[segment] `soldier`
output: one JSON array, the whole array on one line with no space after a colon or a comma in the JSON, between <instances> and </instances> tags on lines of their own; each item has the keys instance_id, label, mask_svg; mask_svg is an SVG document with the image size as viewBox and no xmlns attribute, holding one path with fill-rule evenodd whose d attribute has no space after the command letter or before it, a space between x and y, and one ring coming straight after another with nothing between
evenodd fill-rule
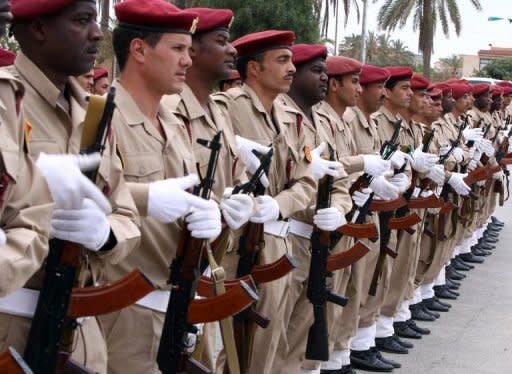
<instances>
[{"instance_id":1,"label":"soldier","mask_svg":"<svg viewBox=\"0 0 512 374\"><path fill-rule=\"evenodd\" d=\"M191 62L188 52L191 45L191 35L197 22L197 13L182 10L162 0L150 0L143 3L136 0L129 0L115 5L118 24L113 32L113 45L122 75L112 84L116 89L116 109L113 119L124 168L124 175L141 217L141 240L140 247L118 263L105 265L104 274L108 281L114 280L136 267L142 268L158 288L135 304L118 312L101 316L100 321L106 338L109 355L108 373L136 372L153 373L160 372L155 362L170 295L168 281L169 277L169 265L176 254L185 225L194 238L214 239L220 232L220 213L216 202L204 200L185 191L198 182L198 176L189 173L195 171L195 158L189 132L183 121L172 114L162 102L162 96L181 92L186 74ZM126 342L131 340L135 333L137 341L127 346ZM187 215L185 220L177 220Z\"/></svg>"},{"instance_id":2,"label":"soldier","mask_svg":"<svg viewBox=\"0 0 512 374\"><path fill-rule=\"evenodd\" d=\"M76 77L76 81L78 82L82 89L88 93L95 93L93 92L94 82L94 69L92 69L84 74L77 76Z\"/></svg>"},{"instance_id":3,"label":"soldier","mask_svg":"<svg viewBox=\"0 0 512 374\"><path fill-rule=\"evenodd\" d=\"M318 45L297 44L292 47L293 62L297 70L289 92L280 96L287 112L296 117L308 145L315 148L312 152L312 173L316 180L330 174L335 179L330 197L331 206L315 212L316 194L312 196L310 208L295 214L290 219L290 236L295 258L298 260L298 267L293 272L284 317L285 335L282 336L273 369L277 373L299 372L304 358L309 327L313 322L313 308L306 295L311 258L309 247L314 223L320 230L331 231L346 223L345 216L350 210L352 205L348 192L348 179L340 162L323 160L321 152L327 143L337 154L335 138L338 134L325 117L316 112L314 106L325 97L327 90L326 60L327 52L326 46ZM335 251L343 251L348 241L339 244ZM341 307L337 305L327 305L328 310Z\"/></svg>"},{"instance_id":4,"label":"soldier","mask_svg":"<svg viewBox=\"0 0 512 374\"><path fill-rule=\"evenodd\" d=\"M94 72L92 92L97 95L103 95L108 92L110 86L108 70L105 68L101 67L95 69Z\"/></svg>"},{"instance_id":5,"label":"soldier","mask_svg":"<svg viewBox=\"0 0 512 374\"><path fill-rule=\"evenodd\" d=\"M246 160L253 158L252 149L272 144L274 151L268 177L268 195L257 197L257 210L250 221L264 224L265 247L261 256L262 263L272 263L292 249L288 235L288 224L285 220L295 213L306 209L309 205L316 186L311 173L310 166L306 159L306 145L304 132L298 131L296 117L290 116L276 99L279 94L288 92L295 72L290 49L294 39L294 32L268 30L246 35L232 42L238 53L237 68L244 82L243 88L234 88L227 91L230 97L227 106L235 132L238 136L241 159ZM273 361L283 329L283 314L285 310L289 277L285 276L273 282L260 285L260 297L256 310L272 320L266 329L256 328L249 373L272 373ZM245 162L250 173L250 161Z\"/></svg>"},{"instance_id":6,"label":"soldier","mask_svg":"<svg viewBox=\"0 0 512 374\"><path fill-rule=\"evenodd\" d=\"M100 270L106 262L120 262L138 243L141 234L138 229L136 208L123 179L120 161L116 154L115 138L110 138L101 158L96 155L82 160L63 153L78 154L82 133L86 102L83 91L71 77L80 75L91 70L102 36L96 21L96 1L44 1L18 0L12 2L13 21L12 31L21 48L14 65L7 69L25 84L26 92L24 102L25 126L31 126L29 151L31 156L38 159L37 164L47 179L56 205L51 222L53 237L82 245L89 264L91 277L85 279L85 286L101 281ZM76 358L97 372L106 373L106 349L96 318L88 318L82 324L77 342ZM30 318L12 317L9 321L4 314L3 326L10 325L10 337L22 351L30 325ZM76 166L79 162L99 165L97 188L86 177L80 174ZM42 283L41 274L37 274L25 284L27 288L38 290Z\"/></svg>"},{"instance_id":7,"label":"soldier","mask_svg":"<svg viewBox=\"0 0 512 374\"><path fill-rule=\"evenodd\" d=\"M227 244L220 248L216 248L216 256L220 259L226 251L231 252L234 244L238 243L239 233L235 236L235 231L241 228L249 219L253 212L253 199L245 194L231 195L231 190L235 185L246 181L245 168L239 157L229 115L224 102L225 96L210 96L221 79L229 78L234 67L236 51L229 41L229 32L234 16L230 9L188 8L187 10L199 14L199 19L196 31L192 37L192 46L190 51L192 65L187 74L185 83L180 94L167 97L163 100L165 105L178 113L184 118L192 140L194 155L199 164L202 173L206 172L209 155L205 148L196 143L198 138L211 139L218 131L222 131L222 147L220 151L213 189L213 198L220 202L224 220L228 226L222 235L228 237ZM214 370L215 324L208 324L203 331L210 339L208 344L196 353L201 362L211 369ZM227 271L236 270L236 263L229 264L223 261ZM237 256L230 256L232 260Z\"/></svg>"},{"instance_id":8,"label":"soldier","mask_svg":"<svg viewBox=\"0 0 512 374\"><path fill-rule=\"evenodd\" d=\"M225 92L231 88L240 87L242 86L242 81L239 72L236 70L232 70L229 79L223 80L219 82L219 87L220 91Z\"/></svg>"}]
</instances>

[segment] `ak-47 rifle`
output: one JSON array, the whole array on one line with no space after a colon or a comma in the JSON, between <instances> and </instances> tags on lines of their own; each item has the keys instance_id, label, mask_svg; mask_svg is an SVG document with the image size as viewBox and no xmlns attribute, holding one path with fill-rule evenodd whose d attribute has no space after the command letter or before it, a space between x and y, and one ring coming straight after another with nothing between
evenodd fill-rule
<instances>
[{"instance_id":1,"label":"ak-47 rifle","mask_svg":"<svg viewBox=\"0 0 512 374\"><path fill-rule=\"evenodd\" d=\"M10 347L8 349L0 354L0 373L5 374L33 374L33 372L23 359L14 348Z\"/></svg>"},{"instance_id":2,"label":"ak-47 rifle","mask_svg":"<svg viewBox=\"0 0 512 374\"><path fill-rule=\"evenodd\" d=\"M65 365L72 363L69 357L73 344L74 332L78 324L75 319L67 317L73 287L83 287L81 276L82 258L86 255L83 248L77 244L53 238L50 242L50 248L45 267L45 277L30 330L26 348L24 354L24 359L35 373L54 373ZM112 117L115 107L114 101L115 89L111 88L106 99L96 96L91 96L87 113L82 139L83 153L103 152L110 130ZM92 109L96 105L102 109L100 121L88 120L88 116L95 116L100 111ZM97 169L89 172L87 176L94 182L96 181ZM86 131L86 127L89 123L94 131Z\"/></svg>"},{"instance_id":3,"label":"ak-47 rifle","mask_svg":"<svg viewBox=\"0 0 512 374\"><path fill-rule=\"evenodd\" d=\"M332 302L340 306L345 306L348 301L345 297L334 294L331 290L327 289L326 280L328 274L327 269L327 262L330 250L330 233L322 230L315 225L313 231L311 238L311 258L308 281L307 297L313 307L314 317L314 324L309 328L305 357L305 359L326 361L329 357L328 336L328 331L326 317L326 302ZM330 207L330 201L331 191L333 187L333 177L327 174L319 181L316 206L317 210ZM334 150L329 146L330 154L330 159L334 161Z\"/></svg>"}]
</instances>

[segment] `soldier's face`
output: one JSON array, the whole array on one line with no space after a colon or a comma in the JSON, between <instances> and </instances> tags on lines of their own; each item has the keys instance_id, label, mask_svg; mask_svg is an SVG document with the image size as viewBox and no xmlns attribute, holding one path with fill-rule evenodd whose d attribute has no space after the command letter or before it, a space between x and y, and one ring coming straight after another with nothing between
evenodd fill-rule
<instances>
[{"instance_id":1,"label":"soldier's face","mask_svg":"<svg viewBox=\"0 0 512 374\"><path fill-rule=\"evenodd\" d=\"M99 49L99 43L103 39L103 35L96 22L97 15L96 8L96 1L86 0L74 2L55 15L42 19L41 24L37 28L37 36L38 40L44 48L44 52L52 70L72 76L82 75L92 69Z\"/></svg>"},{"instance_id":2,"label":"soldier's face","mask_svg":"<svg viewBox=\"0 0 512 374\"><path fill-rule=\"evenodd\" d=\"M359 74L349 74L341 77L340 86L337 90L337 94L338 98L342 104L348 107L356 105L359 98L362 93L362 88L359 82Z\"/></svg>"},{"instance_id":3,"label":"soldier's face","mask_svg":"<svg viewBox=\"0 0 512 374\"><path fill-rule=\"evenodd\" d=\"M480 110L486 112L484 111L489 111L490 107L491 100L492 100L488 92L483 94L478 96L475 99L474 105Z\"/></svg>"},{"instance_id":4,"label":"soldier's face","mask_svg":"<svg viewBox=\"0 0 512 374\"><path fill-rule=\"evenodd\" d=\"M363 102L366 109L371 113L377 111L384 102L385 95L385 90L384 83L374 83L367 85L363 86L361 97L362 102Z\"/></svg>"},{"instance_id":5,"label":"soldier's face","mask_svg":"<svg viewBox=\"0 0 512 374\"><path fill-rule=\"evenodd\" d=\"M443 95L442 101L442 105L444 112L449 113L452 111L455 104L455 100L452 95L452 92L448 90L447 94Z\"/></svg>"},{"instance_id":6,"label":"soldier's face","mask_svg":"<svg viewBox=\"0 0 512 374\"><path fill-rule=\"evenodd\" d=\"M86 91L90 93L92 93L92 89L94 84L93 76L94 78L94 72L92 69L91 71L76 77L76 79L82 88Z\"/></svg>"},{"instance_id":7,"label":"soldier's face","mask_svg":"<svg viewBox=\"0 0 512 374\"><path fill-rule=\"evenodd\" d=\"M432 102L429 113L429 117L428 119L433 122L437 120L442 116L443 112L442 100L440 99L435 99L437 100L432 100Z\"/></svg>"},{"instance_id":8,"label":"soldier's face","mask_svg":"<svg viewBox=\"0 0 512 374\"><path fill-rule=\"evenodd\" d=\"M410 82L408 79L403 81L398 81L395 86L391 89L386 89L386 93L387 97L391 104L397 108L404 109L408 108L412 100L413 92L411 89Z\"/></svg>"},{"instance_id":9,"label":"soldier's face","mask_svg":"<svg viewBox=\"0 0 512 374\"><path fill-rule=\"evenodd\" d=\"M256 79L262 87L265 90L274 94L287 93L291 86L296 69L292 62L292 52L288 49L285 48L266 51L263 55L263 62L251 61L250 64L255 62L254 70Z\"/></svg>"},{"instance_id":10,"label":"soldier's face","mask_svg":"<svg viewBox=\"0 0 512 374\"><path fill-rule=\"evenodd\" d=\"M141 73L144 77L151 85L152 89L162 95L180 93L185 82L187 70L191 66L192 62L189 53L192 41L191 36L187 34L175 33L164 33L158 43L153 47L143 41L138 39L142 53L138 52L137 44L132 41L131 50L133 51L134 57L138 59L141 64Z\"/></svg>"},{"instance_id":11,"label":"soldier's face","mask_svg":"<svg viewBox=\"0 0 512 374\"><path fill-rule=\"evenodd\" d=\"M296 92L307 97L306 102L316 103L324 99L327 93L327 82L328 78L326 72L326 66L325 59L321 58L318 58L300 65L297 69L291 88Z\"/></svg>"},{"instance_id":12,"label":"soldier's face","mask_svg":"<svg viewBox=\"0 0 512 374\"><path fill-rule=\"evenodd\" d=\"M472 104L471 103L469 94L465 94L465 95L455 100L454 109L458 112L463 113L470 109Z\"/></svg>"},{"instance_id":13,"label":"soldier's face","mask_svg":"<svg viewBox=\"0 0 512 374\"><path fill-rule=\"evenodd\" d=\"M6 24L12 20L11 6L8 0L0 0L0 36L4 34L6 29Z\"/></svg>"},{"instance_id":14,"label":"soldier's face","mask_svg":"<svg viewBox=\"0 0 512 374\"><path fill-rule=\"evenodd\" d=\"M236 50L229 41L229 33L227 30L219 29L199 35L193 41L191 53L193 61L194 67L198 67L201 71L209 73L218 81L222 80L229 79L231 72L235 66Z\"/></svg>"},{"instance_id":15,"label":"soldier's face","mask_svg":"<svg viewBox=\"0 0 512 374\"><path fill-rule=\"evenodd\" d=\"M94 94L99 95L104 95L109 89L110 85L109 81L107 77L102 77L95 82L93 88Z\"/></svg>"},{"instance_id":16,"label":"soldier's face","mask_svg":"<svg viewBox=\"0 0 512 374\"><path fill-rule=\"evenodd\" d=\"M511 103L512 99L512 95L504 95L503 98L502 106L505 107L509 105Z\"/></svg>"},{"instance_id":17,"label":"soldier's face","mask_svg":"<svg viewBox=\"0 0 512 374\"><path fill-rule=\"evenodd\" d=\"M423 90L415 90L408 108L410 113L414 114L418 114L420 115L425 113L429 106L429 98L427 93Z\"/></svg>"}]
</instances>

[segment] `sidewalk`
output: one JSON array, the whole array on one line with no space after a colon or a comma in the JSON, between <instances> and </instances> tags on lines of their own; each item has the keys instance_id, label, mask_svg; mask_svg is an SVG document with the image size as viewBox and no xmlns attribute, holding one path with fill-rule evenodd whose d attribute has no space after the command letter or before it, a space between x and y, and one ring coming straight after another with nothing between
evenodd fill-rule
<instances>
[{"instance_id":1,"label":"sidewalk","mask_svg":"<svg viewBox=\"0 0 512 374\"><path fill-rule=\"evenodd\" d=\"M423 322L417 324L431 329L431 335L425 336L420 340L410 340L415 346L408 355L399 355L385 354L385 356L402 363L402 369L394 369L394 373L421 374L427 373L440 374L505 374L512 373L512 208L509 201L504 208L497 209L496 216L505 223L497 247L484 263L476 266L474 270L466 272L467 278L463 280L459 291L461 295L456 301L450 301L453 306L450 312L442 314L436 322Z\"/></svg>"}]
</instances>

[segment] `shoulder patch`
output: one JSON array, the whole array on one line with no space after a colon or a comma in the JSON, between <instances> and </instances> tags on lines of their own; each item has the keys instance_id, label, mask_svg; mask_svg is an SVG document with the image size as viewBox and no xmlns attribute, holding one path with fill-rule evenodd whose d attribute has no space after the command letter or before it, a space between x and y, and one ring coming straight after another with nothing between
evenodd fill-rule
<instances>
[{"instance_id":1,"label":"shoulder patch","mask_svg":"<svg viewBox=\"0 0 512 374\"><path fill-rule=\"evenodd\" d=\"M225 94L229 95L231 98L236 100L237 99L241 97L249 97L249 95L243 90L239 87L236 87L229 89Z\"/></svg>"}]
</instances>

